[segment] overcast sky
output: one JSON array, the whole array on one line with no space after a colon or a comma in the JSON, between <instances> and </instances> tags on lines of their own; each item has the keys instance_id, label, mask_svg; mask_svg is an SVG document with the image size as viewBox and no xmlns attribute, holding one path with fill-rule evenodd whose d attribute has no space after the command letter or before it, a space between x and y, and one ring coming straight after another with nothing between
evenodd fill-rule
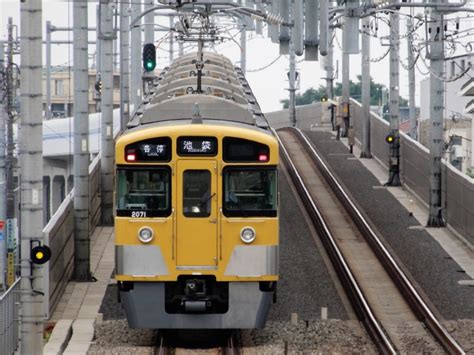
<instances>
[{"instance_id":1,"label":"overcast sky","mask_svg":"<svg viewBox=\"0 0 474 355\"><path fill-rule=\"evenodd\" d=\"M254 70L261 68L275 60L279 55L279 47L268 39L250 32L247 47L247 78L264 112L277 110L281 108L280 100L288 97L288 91L284 90L288 87L286 72L289 66L287 57L283 56L271 66L264 70L254 72ZM67 1L49 0L43 0L43 37L46 20L50 20L54 26L72 27L72 0L69 6ZM317 88L325 83L323 79L324 73L320 68L320 62L304 62L302 57L298 59L297 67L301 74L300 93L311 87ZM6 40L8 17L13 17L14 24L19 25L20 19L19 0L0 0L0 40ZM388 57L371 65L371 75L377 83L389 84L389 61ZM73 59L72 46L53 46L52 59L52 65L65 65ZM381 21L379 27L378 38L373 38L371 42L371 59L379 58L388 48L381 45L379 38L388 34L388 27ZM236 64L240 61L240 48L233 42L227 42L216 47L218 52L227 56ZM350 62L351 79L356 81L356 76L360 74L361 68L360 55L350 55ZM400 66L400 94L408 99L408 76L406 71ZM337 31L339 41L335 45L334 65L339 64L339 75L336 81L341 81L341 63L339 43L340 43L340 30ZM158 69L168 64L167 54L164 49L168 48L167 43L163 49L159 48L157 52L158 58ZM89 12L89 27L95 27L95 8L97 1L90 1ZM58 32L53 34L53 40L72 38L72 32ZM407 52L406 43L402 41L401 48L401 60L406 63ZM417 70L417 102L419 102L419 81L426 78ZM401 32L405 33L406 23L402 15L400 23ZM474 21L469 20L461 22L463 26L472 28ZM89 51L91 57L95 50L95 46L90 46ZM89 39L95 41L95 33L90 32ZM155 40L159 39L162 33L155 33ZM420 70L427 72L426 68L420 63ZM264 27L264 36L267 32ZM462 50L455 54L461 54ZM175 53L177 56L177 45Z\"/></svg>"}]
</instances>

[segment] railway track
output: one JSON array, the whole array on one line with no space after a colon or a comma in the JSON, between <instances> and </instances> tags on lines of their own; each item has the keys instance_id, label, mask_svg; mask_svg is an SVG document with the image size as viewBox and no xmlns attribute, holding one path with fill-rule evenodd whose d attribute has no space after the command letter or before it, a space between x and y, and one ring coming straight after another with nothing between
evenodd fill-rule
<instances>
[{"instance_id":1,"label":"railway track","mask_svg":"<svg viewBox=\"0 0 474 355\"><path fill-rule=\"evenodd\" d=\"M209 355L213 354L224 355L240 355L240 348L239 344L240 334L238 330L232 332L222 341L223 345L222 346L212 347L204 347L201 349L196 349L182 348L174 344L169 346L168 342L163 334L158 334L157 344L154 350L154 355L193 355L204 354Z\"/></svg>"},{"instance_id":2,"label":"railway track","mask_svg":"<svg viewBox=\"0 0 474 355\"><path fill-rule=\"evenodd\" d=\"M410 352L409 341L415 339L431 352L440 352L445 351L451 354L464 354L463 350L441 324L409 280L362 213L300 130L293 128L285 128L277 132L281 145L282 155L292 179L307 208L313 222L321 237L356 312L380 352L388 353Z\"/></svg>"}]
</instances>

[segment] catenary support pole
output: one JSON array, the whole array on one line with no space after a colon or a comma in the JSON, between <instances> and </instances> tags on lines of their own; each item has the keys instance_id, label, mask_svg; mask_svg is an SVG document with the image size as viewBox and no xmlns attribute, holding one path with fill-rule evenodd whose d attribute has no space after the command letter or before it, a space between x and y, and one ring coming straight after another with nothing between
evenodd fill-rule
<instances>
[{"instance_id":1,"label":"catenary support pole","mask_svg":"<svg viewBox=\"0 0 474 355\"><path fill-rule=\"evenodd\" d=\"M341 136L343 137L347 137L348 130L349 126L349 114L350 92L350 61L349 54L344 52L343 48L342 59L342 98L341 102L342 106L342 116L344 121L343 124Z\"/></svg>"},{"instance_id":2,"label":"catenary support pole","mask_svg":"<svg viewBox=\"0 0 474 355\"><path fill-rule=\"evenodd\" d=\"M289 45L289 52L290 56L289 61L289 125L295 127L297 123L296 120L296 96L295 98L296 92L296 56L292 40L290 38Z\"/></svg>"},{"instance_id":3,"label":"catenary support pole","mask_svg":"<svg viewBox=\"0 0 474 355\"><path fill-rule=\"evenodd\" d=\"M20 292L21 314L21 353L31 355L43 353L43 312L44 284L43 265L33 265L30 260L31 248L43 242L43 192L42 116L42 0L32 0L20 3L21 14L21 65L21 127L19 137L19 150L21 173L20 181L21 239L21 248L20 267L21 273Z\"/></svg>"},{"instance_id":4,"label":"catenary support pole","mask_svg":"<svg viewBox=\"0 0 474 355\"><path fill-rule=\"evenodd\" d=\"M101 31L99 39L102 44L102 49L101 70L103 87L101 101L101 176L101 216L103 225L113 225L113 201L114 179L114 148L113 125L113 51L112 53L113 40L115 36L113 28L113 14L110 6L111 0L101 0L100 6L101 14L101 20L100 25Z\"/></svg>"},{"instance_id":5,"label":"catenary support pole","mask_svg":"<svg viewBox=\"0 0 474 355\"><path fill-rule=\"evenodd\" d=\"M410 16L407 19L407 31L408 35L407 38L408 68L409 90L409 108L410 130L410 135L413 139L417 140L418 136L417 131L416 108L415 95L416 85L415 66L414 62L413 39L413 20Z\"/></svg>"},{"instance_id":6,"label":"catenary support pole","mask_svg":"<svg viewBox=\"0 0 474 355\"><path fill-rule=\"evenodd\" d=\"M100 20L101 16L100 11L100 5L96 5L96 20L98 24L96 27L96 36L97 40L96 49L96 59L97 63L96 76L96 82L101 81L101 71L102 49L102 44L100 40L99 41L100 35ZM101 108L100 106L101 94L96 94L96 112L100 112Z\"/></svg>"},{"instance_id":7,"label":"catenary support pole","mask_svg":"<svg viewBox=\"0 0 474 355\"><path fill-rule=\"evenodd\" d=\"M390 56L389 54L390 66L389 93L389 103L390 133L394 136L394 141L390 144L389 169L389 176L386 185L389 186L401 186L400 173L400 145L399 122L400 109L399 108L399 32L399 15L397 11L390 13Z\"/></svg>"},{"instance_id":8,"label":"catenary support pole","mask_svg":"<svg viewBox=\"0 0 474 355\"><path fill-rule=\"evenodd\" d=\"M129 49L130 41L130 33L129 29L130 21L130 17L128 11L130 4L130 0L122 0L120 4L120 97L121 105L120 103L121 121L121 130L127 129L125 128L130 119L130 47Z\"/></svg>"},{"instance_id":9,"label":"catenary support pole","mask_svg":"<svg viewBox=\"0 0 474 355\"><path fill-rule=\"evenodd\" d=\"M362 21L362 53L361 57L362 67L361 73L362 81L362 128L363 132L362 143L361 158L372 158L371 152L370 135L370 104L371 99L370 84L371 80L370 73L370 17L365 17Z\"/></svg>"},{"instance_id":10,"label":"catenary support pole","mask_svg":"<svg viewBox=\"0 0 474 355\"><path fill-rule=\"evenodd\" d=\"M442 168L444 101L444 84L442 80L444 77L444 30L443 17L434 7L429 15L430 20L426 25L428 26L429 40L428 45L430 56L430 134L429 142L430 156L430 183L429 206L429 218L427 223L428 227L440 227L445 226L442 215ZM443 4L444 0L431 0L430 2L434 4Z\"/></svg>"},{"instance_id":11,"label":"catenary support pole","mask_svg":"<svg viewBox=\"0 0 474 355\"><path fill-rule=\"evenodd\" d=\"M141 34L141 18L137 24L138 25L131 30L131 102L134 108L133 110L136 111L139 107L141 103L142 99L142 81L141 58L141 49L142 45ZM142 7L141 2L137 1L133 1L131 6L132 10L131 19L132 21L140 15L142 11Z\"/></svg>"},{"instance_id":12,"label":"catenary support pole","mask_svg":"<svg viewBox=\"0 0 474 355\"><path fill-rule=\"evenodd\" d=\"M51 21L46 21L46 78L46 119L49 120L52 118L51 105L51 61L51 40L52 30Z\"/></svg>"},{"instance_id":13,"label":"catenary support pole","mask_svg":"<svg viewBox=\"0 0 474 355\"><path fill-rule=\"evenodd\" d=\"M6 141L6 125L7 117L5 109L4 100L0 100L0 220L5 222L6 218L6 157L5 153ZM0 240L0 292L6 290L6 255L7 251L5 227L0 230L3 236ZM4 89L6 86L6 70L4 54L5 45L4 41L0 41L0 97L4 98L6 93Z\"/></svg>"},{"instance_id":14,"label":"catenary support pole","mask_svg":"<svg viewBox=\"0 0 474 355\"><path fill-rule=\"evenodd\" d=\"M74 277L76 281L87 281L91 279L90 264L90 241L89 218L89 116L88 93L88 59L87 2L74 2L73 9L73 31L74 47L73 51L74 63L74 166Z\"/></svg>"},{"instance_id":15,"label":"catenary support pole","mask_svg":"<svg viewBox=\"0 0 474 355\"><path fill-rule=\"evenodd\" d=\"M245 22L242 21L240 24L241 28L240 39L240 66L244 75L246 74L246 70L247 50L247 33L245 25Z\"/></svg>"},{"instance_id":16,"label":"catenary support pole","mask_svg":"<svg viewBox=\"0 0 474 355\"><path fill-rule=\"evenodd\" d=\"M332 30L329 30L328 37L328 41L327 54L323 57L325 73L326 77L326 94L328 98L333 99L334 97L333 83L334 81L333 46L332 36L333 32Z\"/></svg>"},{"instance_id":17,"label":"catenary support pole","mask_svg":"<svg viewBox=\"0 0 474 355\"><path fill-rule=\"evenodd\" d=\"M174 26L174 18L173 16L169 16L170 35L169 42L169 58L170 58L169 62L172 63L174 59L174 31L172 31L172 29Z\"/></svg>"}]
</instances>

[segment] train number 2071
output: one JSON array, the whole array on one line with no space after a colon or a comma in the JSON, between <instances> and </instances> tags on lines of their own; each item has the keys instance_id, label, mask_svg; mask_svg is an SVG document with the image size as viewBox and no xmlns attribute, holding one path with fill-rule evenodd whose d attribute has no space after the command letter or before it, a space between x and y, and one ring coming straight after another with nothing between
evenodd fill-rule
<instances>
[{"instance_id":1,"label":"train number 2071","mask_svg":"<svg viewBox=\"0 0 474 355\"><path fill-rule=\"evenodd\" d=\"M144 211L132 211L131 213L131 217L134 218L145 218L146 216L146 212Z\"/></svg>"}]
</instances>

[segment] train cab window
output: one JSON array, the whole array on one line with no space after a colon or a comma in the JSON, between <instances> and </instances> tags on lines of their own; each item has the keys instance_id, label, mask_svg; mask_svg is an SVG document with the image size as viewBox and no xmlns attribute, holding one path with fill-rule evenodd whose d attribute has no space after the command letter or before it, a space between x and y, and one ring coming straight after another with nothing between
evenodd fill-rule
<instances>
[{"instance_id":1,"label":"train cab window","mask_svg":"<svg viewBox=\"0 0 474 355\"><path fill-rule=\"evenodd\" d=\"M187 217L209 217L211 213L211 202L212 198L211 191L211 173L207 170L186 170L183 175L183 214Z\"/></svg>"},{"instance_id":2,"label":"train cab window","mask_svg":"<svg viewBox=\"0 0 474 355\"><path fill-rule=\"evenodd\" d=\"M253 216L270 217L276 217L277 213L277 172L276 168L251 168L229 167L224 170L224 215L231 217L249 217Z\"/></svg>"},{"instance_id":3,"label":"train cab window","mask_svg":"<svg viewBox=\"0 0 474 355\"><path fill-rule=\"evenodd\" d=\"M144 217L152 217L167 216L171 213L170 198L171 193L170 184L170 171L168 167L152 168L134 168L119 168L117 171L117 216Z\"/></svg>"}]
</instances>

